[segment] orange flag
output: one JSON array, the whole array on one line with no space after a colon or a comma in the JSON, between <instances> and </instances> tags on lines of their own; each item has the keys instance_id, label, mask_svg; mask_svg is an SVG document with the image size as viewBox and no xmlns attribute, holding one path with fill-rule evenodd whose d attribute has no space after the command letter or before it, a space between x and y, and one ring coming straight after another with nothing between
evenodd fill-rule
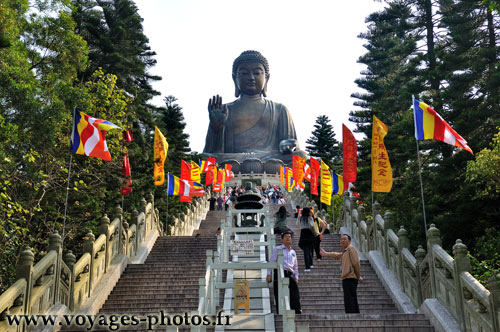
<instances>
[{"instance_id":1,"label":"orange flag","mask_svg":"<svg viewBox=\"0 0 500 332\"><path fill-rule=\"evenodd\" d=\"M374 115L373 117L372 140L371 154L372 176L372 192L390 192L393 180L392 173L392 169L384 142L384 138L388 132L388 127Z\"/></svg>"}]
</instances>

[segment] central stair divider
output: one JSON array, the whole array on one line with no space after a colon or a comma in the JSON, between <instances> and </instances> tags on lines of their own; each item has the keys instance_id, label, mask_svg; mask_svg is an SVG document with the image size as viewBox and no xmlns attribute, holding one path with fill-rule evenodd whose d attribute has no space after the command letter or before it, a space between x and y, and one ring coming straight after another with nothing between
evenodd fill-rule
<instances>
[{"instance_id":1,"label":"central stair divider","mask_svg":"<svg viewBox=\"0 0 500 332\"><path fill-rule=\"evenodd\" d=\"M288 331L295 332L295 312L290 310L289 299L288 278L284 278L283 261L283 252L279 249L277 262L268 262L265 256L270 257L275 244L275 239L268 206L262 209L255 209L233 210L230 206L225 219L221 219L221 232L218 236L217 252L207 250L206 269L205 278L199 278L199 309L192 314L213 316L217 316L217 307L221 290L224 290L224 300L222 309L224 316L231 315L230 325L215 325L215 331L264 331L268 332L275 331L274 320L274 315L271 310L269 286L266 281L267 269L278 269L281 276L278 280L278 294L279 308L282 313L283 327ZM234 280L249 280L249 297L250 309L248 313L242 313L242 308L236 315L234 305ZM231 240L252 240L254 250L245 255L237 255L230 252ZM236 220L248 215L254 216L256 223L256 227L237 227ZM192 326L191 331L205 331L206 326ZM225 282L223 282L223 270L227 271Z\"/></svg>"}]
</instances>

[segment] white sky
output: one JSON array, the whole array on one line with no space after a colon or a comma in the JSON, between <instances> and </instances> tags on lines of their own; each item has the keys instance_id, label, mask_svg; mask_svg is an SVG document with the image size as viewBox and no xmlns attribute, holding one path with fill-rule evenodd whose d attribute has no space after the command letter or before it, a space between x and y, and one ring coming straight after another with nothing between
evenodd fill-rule
<instances>
[{"instance_id":1,"label":"white sky","mask_svg":"<svg viewBox=\"0 0 500 332\"><path fill-rule=\"evenodd\" d=\"M221 95L225 103L235 100L231 74L233 60L244 50L258 50L268 59L271 76L268 85L268 99L282 103L288 108L292 116L301 148L305 149L305 142L311 135L316 119L319 115L328 115L338 140L342 141L342 122L352 130L356 126L348 121L348 112L355 108L350 94L359 90L354 82L364 67L356 62L359 56L365 53L362 40L357 38L358 34L367 30L364 20L371 13L382 9L383 4L372 0L353 0L349 1L317 0L302 1L260 0L247 1L235 0L135 0L142 18L145 35L149 38L151 49L157 53L157 65L149 71L164 78L153 87L163 95L153 102L162 106L164 96L173 95L178 99L177 103L182 107L192 150L202 152L208 125L208 100L215 94Z\"/></svg>"}]
</instances>

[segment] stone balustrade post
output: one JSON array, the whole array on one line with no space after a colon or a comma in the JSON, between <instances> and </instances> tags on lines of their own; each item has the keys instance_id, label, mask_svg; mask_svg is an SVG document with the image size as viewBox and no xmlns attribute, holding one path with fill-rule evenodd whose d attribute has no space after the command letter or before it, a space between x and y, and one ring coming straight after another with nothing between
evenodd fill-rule
<instances>
[{"instance_id":1,"label":"stone balustrade post","mask_svg":"<svg viewBox=\"0 0 500 332\"><path fill-rule=\"evenodd\" d=\"M423 299L424 295L423 293L421 275L420 271L420 267L422 262L425 258L427 254L426 250L424 249L423 249L422 245L418 245L418 247L414 254L414 258L415 256L417 263L416 270L416 274L417 280L416 278L417 286L417 302L419 306L423 303Z\"/></svg>"},{"instance_id":2,"label":"stone balustrade post","mask_svg":"<svg viewBox=\"0 0 500 332\"><path fill-rule=\"evenodd\" d=\"M384 244L384 258L387 265L388 263L390 258L389 253L389 238L387 233L389 229L394 229L393 219L392 218L392 214L390 211L386 211L384 215L384 227L383 231L385 239Z\"/></svg>"},{"instance_id":3,"label":"stone balustrade post","mask_svg":"<svg viewBox=\"0 0 500 332\"><path fill-rule=\"evenodd\" d=\"M122 210L120 206L118 205L117 205L114 210L113 213L113 220L117 218L120 220L118 230L118 241L119 245L118 252L119 254L123 254L123 244L122 246L123 240L123 236L122 231L123 233L123 229L122 220L123 222L122 215Z\"/></svg>"},{"instance_id":4,"label":"stone balustrade post","mask_svg":"<svg viewBox=\"0 0 500 332\"><path fill-rule=\"evenodd\" d=\"M410 241L408 237L408 233L404 226L401 226L397 234L398 236L398 248L397 248L399 253L398 272L399 276L398 276L401 287L405 292L404 271L404 260L403 256L402 251L404 248L409 249L410 247Z\"/></svg>"},{"instance_id":5,"label":"stone balustrade post","mask_svg":"<svg viewBox=\"0 0 500 332\"><path fill-rule=\"evenodd\" d=\"M101 219L99 227L99 234L104 234L106 238L105 243L105 272L107 272L110 264L112 252L112 250L110 250L110 233L109 235L110 220L107 215L108 214L104 214L104 215Z\"/></svg>"},{"instance_id":6,"label":"stone balustrade post","mask_svg":"<svg viewBox=\"0 0 500 332\"><path fill-rule=\"evenodd\" d=\"M64 254L63 259L64 263L66 264L70 271L70 275L68 276L69 280L68 284L69 286L69 300L68 307L72 312L74 309L74 283L75 279L74 270L74 266L76 262L76 256L71 252L73 251L69 250Z\"/></svg>"},{"instance_id":7,"label":"stone balustrade post","mask_svg":"<svg viewBox=\"0 0 500 332\"><path fill-rule=\"evenodd\" d=\"M94 264L94 249L95 235L90 231L86 234L83 246L83 252L85 253L89 253L90 257L89 272L89 284L88 295L90 298L91 292L93 288L93 280L94 272L93 274Z\"/></svg>"},{"instance_id":8,"label":"stone balustrade post","mask_svg":"<svg viewBox=\"0 0 500 332\"><path fill-rule=\"evenodd\" d=\"M54 271L55 275L53 296L52 304L56 304L59 298L59 292L61 271L62 253L62 239L58 232L56 231L49 236L49 240L48 251L56 251L57 257L56 263L54 267Z\"/></svg>"},{"instance_id":9,"label":"stone balustrade post","mask_svg":"<svg viewBox=\"0 0 500 332\"><path fill-rule=\"evenodd\" d=\"M497 269L493 274L488 280L488 288L490 292L489 300L490 306L490 312L492 316L492 324L495 332L500 331L499 310L500 312L500 291L499 282L500 276Z\"/></svg>"},{"instance_id":10,"label":"stone balustrade post","mask_svg":"<svg viewBox=\"0 0 500 332\"><path fill-rule=\"evenodd\" d=\"M366 233L367 239L367 243L368 247L367 248L368 252L373 250L375 249L374 240L375 231L373 227L374 227L374 222L372 217L368 217L366 220L366 225L367 225L366 229L367 235Z\"/></svg>"},{"instance_id":11,"label":"stone balustrade post","mask_svg":"<svg viewBox=\"0 0 500 332\"><path fill-rule=\"evenodd\" d=\"M357 197L351 196L353 197L349 197L350 207L349 215L350 215L349 225L348 228L350 232L350 235L354 237L354 223L357 222L353 219L353 215L352 211L357 209L356 198Z\"/></svg>"},{"instance_id":12,"label":"stone balustrade post","mask_svg":"<svg viewBox=\"0 0 500 332\"><path fill-rule=\"evenodd\" d=\"M379 250L382 248L378 248L378 243L377 236L378 238L377 230L377 226L376 217L381 214L381 209L380 204L376 201L375 201L372 207L373 225L373 236L374 250Z\"/></svg>"},{"instance_id":13,"label":"stone balustrade post","mask_svg":"<svg viewBox=\"0 0 500 332\"><path fill-rule=\"evenodd\" d=\"M456 293L455 291L455 296L456 308L459 318L459 323L464 331L466 328L466 322L465 313L463 305L463 301L464 297L462 284L460 276L462 272L470 272L471 268L470 260L467 254L467 246L459 239L457 239L455 244L452 249L454 257L454 278Z\"/></svg>"},{"instance_id":14,"label":"stone balustrade post","mask_svg":"<svg viewBox=\"0 0 500 332\"><path fill-rule=\"evenodd\" d=\"M123 239L122 248L123 252L127 257L129 253L129 232L128 234L129 229L129 225L127 221L125 220L124 219L122 223L123 229ZM132 252L131 255L132 257L128 257L130 258L134 257Z\"/></svg>"},{"instance_id":15,"label":"stone balustrade post","mask_svg":"<svg viewBox=\"0 0 500 332\"><path fill-rule=\"evenodd\" d=\"M30 300L31 296L32 284L33 280L32 280L34 260L34 254L29 247L21 252L16 268L16 280L24 278L26 281L26 291L23 298L22 303L15 303L24 306L24 314L31 314L30 309L31 305Z\"/></svg>"},{"instance_id":16,"label":"stone balustrade post","mask_svg":"<svg viewBox=\"0 0 500 332\"><path fill-rule=\"evenodd\" d=\"M440 235L440 231L435 227L435 224L431 224L427 232L427 241L429 260L429 267L431 279L431 285L432 297L437 297L436 284L436 278L434 257L433 246L436 245L442 246Z\"/></svg>"}]
</instances>

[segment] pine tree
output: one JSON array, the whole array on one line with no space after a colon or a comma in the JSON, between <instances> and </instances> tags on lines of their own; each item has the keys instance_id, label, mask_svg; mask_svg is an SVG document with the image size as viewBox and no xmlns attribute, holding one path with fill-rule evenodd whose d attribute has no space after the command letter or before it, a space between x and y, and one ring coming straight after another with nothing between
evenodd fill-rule
<instances>
[{"instance_id":1,"label":"pine tree","mask_svg":"<svg viewBox=\"0 0 500 332\"><path fill-rule=\"evenodd\" d=\"M341 148L339 142L335 137L336 135L327 115L321 115L317 117L314 131L313 130L312 135L306 142L306 151L312 156L321 158L323 161L331 166L341 164Z\"/></svg>"}]
</instances>

